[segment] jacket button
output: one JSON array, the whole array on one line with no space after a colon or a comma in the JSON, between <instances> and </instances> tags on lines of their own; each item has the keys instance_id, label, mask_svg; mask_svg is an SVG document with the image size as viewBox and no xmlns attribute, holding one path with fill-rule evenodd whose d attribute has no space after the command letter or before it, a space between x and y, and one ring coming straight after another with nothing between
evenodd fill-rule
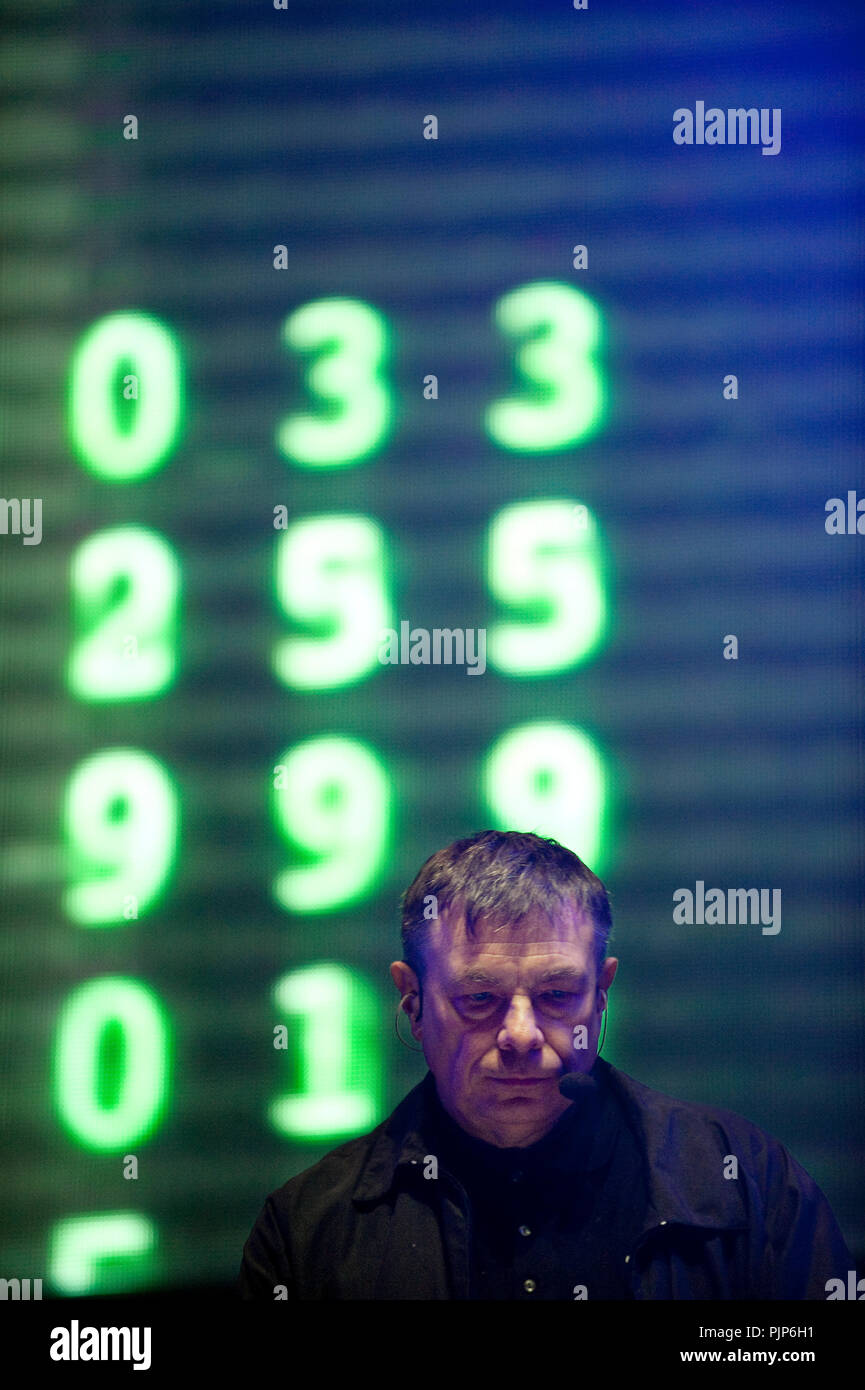
<instances>
[{"instance_id":1,"label":"jacket button","mask_svg":"<svg viewBox=\"0 0 865 1390\"><path fill-rule=\"evenodd\" d=\"M529 1227L525 1225L521 1225L518 1229L520 1234L524 1237L528 1237L531 1235L531 1231Z\"/></svg>"},{"instance_id":2,"label":"jacket button","mask_svg":"<svg viewBox=\"0 0 865 1390\"><path fill-rule=\"evenodd\" d=\"M524 1290L529 1293L534 1292L536 1288L536 1284L534 1280L530 1279L526 1279L523 1284Z\"/></svg>"}]
</instances>

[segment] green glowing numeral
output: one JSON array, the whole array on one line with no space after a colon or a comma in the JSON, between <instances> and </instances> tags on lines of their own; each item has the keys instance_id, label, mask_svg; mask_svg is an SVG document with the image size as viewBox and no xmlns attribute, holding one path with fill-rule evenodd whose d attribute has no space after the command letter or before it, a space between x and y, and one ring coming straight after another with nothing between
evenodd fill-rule
<instances>
[{"instance_id":1,"label":"green glowing numeral","mask_svg":"<svg viewBox=\"0 0 865 1390\"><path fill-rule=\"evenodd\" d=\"M131 482L152 473L163 464L179 438L183 412L183 387L181 354L177 339L167 327L152 316L138 312L118 312L98 321L85 332L72 357L68 391L69 440L82 465L105 481Z\"/></svg>"},{"instance_id":2,"label":"green glowing numeral","mask_svg":"<svg viewBox=\"0 0 865 1390\"><path fill-rule=\"evenodd\" d=\"M71 776L65 796L63 817L72 883L65 893L64 908L69 917L82 926L102 926L135 919L155 903L166 883L176 855L179 816L177 791L161 763L141 751L126 748L104 749L83 762Z\"/></svg>"},{"instance_id":3,"label":"green glowing numeral","mask_svg":"<svg viewBox=\"0 0 865 1390\"><path fill-rule=\"evenodd\" d=\"M585 733L567 724L539 720L505 732L487 753L482 770L482 793L487 806L499 827L528 831L556 839L572 850L598 873L607 847L604 826L606 810L606 778L604 760L597 746Z\"/></svg>"},{"instance_id":4,"label":"green glowing numeral","mask_svg":"<svg viewBox=\"0 0 865 1390\"><path fill-rule=\"evenodd\" d=\"M380 1120L382 1091L381 1018L377 994L356 972L334 962L304 966L285 975L275 986L274 997L279 1011L298 1020L297 1038L289 1027L289 1047L299 1059L299 1093L280 1097L270 1105L269 1120L276 1130L293 1139L316 1142L365 1131Z\"/></svg>"},{"instance_id":5,"label":"green glowing numeral","mask_svg":"<svg viewBox=\"0 0 865 1390\"><path fill-rule=\"evenodd\" d=\"M304 467L354 465L380 447L391 429L394 414L392 389L381 374L389 351L389 335L385 319L378 311L361 301L345 298L326 298L306 304L289 316L283 327L283 341L293 351L317 353L317 360L306 370L307 389L324 405L318 414L299 413L288 416L277 429L276 444L283 456Z\"/></svg>"},{"instance_id":6,"label":"green glowing numeral","mask_svg":"<svg viewBox=\"0 0 865 1390\"><path fill-rule=\"evenodd\" d=\"M151 1283L156 1275L154 1258L157 1244L156 1228L149 1217L136 1212L118 1211L59 1218L52 1230L49 1238L48 1281L60 1293L68 1296L122 1292Z\"/></svg>"},{"instance_id":7,"label":"green glowing numeral","mask_svg":"<svg viewBox=\"0 0 865 1390\"><path fill-rule=\"evenodd\" d=\"M181 571L173 549L160 535L138 526L127 525L94 534L80 545L71 562L71 582L77 637L68 662L67 679L70 690L80 699L99 702L151 698L162 693L175 679L177 613Z\"/></svg>"},{"instance_id":8,"label":"green glowing numeral","mask_svg":"<svg viewBox=\"0 0 865 1390\"><path fill-rule=\"evenodd\" d=\"M385 538L375 522L363 516L324 515L297 521L285 532L277 548L276 585L277 599L288 616L318 630L318 636L284 638L274 648L274 667L279 680L297 689L334 689L354 682L378 667L377 655L382 630L394 626L387 591Z\"/></svg>"},{"instance_id":9,"label":"green glowing numeral","mask_svg":"<svg viewBox=\"0 0 865 1390\"><path fill-rule=\"evenodd\" d=\"M599 646L607 617L602 559L596 522L587 508L568 501L551 499L511 504L491 520L488 537L487 580L491 592L504 603L524 610L524 622L504 622L492 626L487 637L490 663L511 676L546 676L570 668L592 656Z\"/></svg>"},{"instance_id":10,"label":"green glowing numeral","mask_svg":"<svg viewBox=\"0 0 865 1390\"><path fill-rule=\"evenodd\" d=\"M516 451L552 451L566 448L598 431L605 403L605 388L602 373L593 356L601 337L601 315L590 297L566 283L544 281L527 284L501 297L494 312L498 326L510 337L532 336L516 353L516 367L526 381L536 388L531 394L506 397L489 405L484 416L487 433L499 446Z\"/></svg>"},{"instance_id":11,"label":"green glowing numeral","mask_svg":"<svg viewBox=\"0 0 865 1390\"><path fill-rule=\"evenodd\" d=\"M150 1138L161 1119L167 1098L170 1063L170 1040L167 1013L152 990L137 980L119 976L92 979L77 987L67 998L59 1016L53 1055L54 1102L60 1119L69 1135L84 1148L100 1152L115 1152Z\"/></svg>"},{"instance_id":12,"label":"green glowing numeral","mask_svg":"<svg viewBox=\"0 0 865 1390\"><path fill-rule=\"evenodd\" d=\"M283 907L295 913L329 912L358 901L372 891L384 863L390 839L391 789L388 775L380 759L369 747L350 737L323 735L305 741L284 754L275 772L273 809L276 825L288 844L304 857L315 856L318 861L284 870L274 882L274 894Z\"/></svg>"}]
</instances>

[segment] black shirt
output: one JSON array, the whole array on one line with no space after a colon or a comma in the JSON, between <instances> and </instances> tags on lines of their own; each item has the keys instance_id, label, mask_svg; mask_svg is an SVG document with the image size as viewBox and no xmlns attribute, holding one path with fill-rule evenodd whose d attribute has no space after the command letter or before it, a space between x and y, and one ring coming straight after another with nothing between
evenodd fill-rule
<instances>
[{"instance_id":1,"label":"black shirt","mask_svg":"<svg viewBox=\"0 0 865 1390\"><path fill-rule=\"evenodd\" d=\"M430 1150L464 1187L470 1203L471 1241L471 1300L623 1300L631 1298L630 1267L625 1261L642 1229L649 1196L640 1151L620 1105L594 1068L595 1087L576 1100L544 1138L527 1147L501 1148L471 1137L449 1117L432 1089Z\"/></svg>"}]
</instances>

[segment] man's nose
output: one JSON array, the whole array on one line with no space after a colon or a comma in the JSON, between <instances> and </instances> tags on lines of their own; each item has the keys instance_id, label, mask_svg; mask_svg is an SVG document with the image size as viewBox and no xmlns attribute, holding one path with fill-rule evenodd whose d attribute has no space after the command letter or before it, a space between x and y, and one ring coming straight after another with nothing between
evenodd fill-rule
<instances>
[{"instance_id":1,"label":"man's nose","mask_svg":"<svg viewBox=\"0 0 865 1390\"><path fill-rule=\"evenodd\" d=\"M504 1048L520 1052L527 1052L535 1049L543 1044L543 1035L538 1025L530 999L524 998L511 1000L499 1037L499 1045Z\"/></svg>"}]
</instances>

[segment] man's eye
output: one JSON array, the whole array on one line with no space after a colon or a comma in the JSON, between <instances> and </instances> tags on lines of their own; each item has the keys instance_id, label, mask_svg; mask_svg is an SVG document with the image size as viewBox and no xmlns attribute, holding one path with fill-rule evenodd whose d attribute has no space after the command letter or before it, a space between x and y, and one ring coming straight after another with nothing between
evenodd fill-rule
<instances>
[{"instance_id":1,"label":"man's eye","mask_svg":"<svg viewBox=\"0 0 865 1390\"><path fill-rule=\"evenodd\" d=\"M560 1003L572 997L570 992L562 990L547 991L544 997L555 1003Z\"/></svg>"},{"instance_id":2,"label":"man's eye","mask_svg":"<svg viewBox=\"0 0 865 1390\"><path fill-rule=\"evenodd\" d=\"M481 992L467 996L470 1003L477 1004L484 1004L493 996L488 992Z\"/></svg>"}]
</instances>

